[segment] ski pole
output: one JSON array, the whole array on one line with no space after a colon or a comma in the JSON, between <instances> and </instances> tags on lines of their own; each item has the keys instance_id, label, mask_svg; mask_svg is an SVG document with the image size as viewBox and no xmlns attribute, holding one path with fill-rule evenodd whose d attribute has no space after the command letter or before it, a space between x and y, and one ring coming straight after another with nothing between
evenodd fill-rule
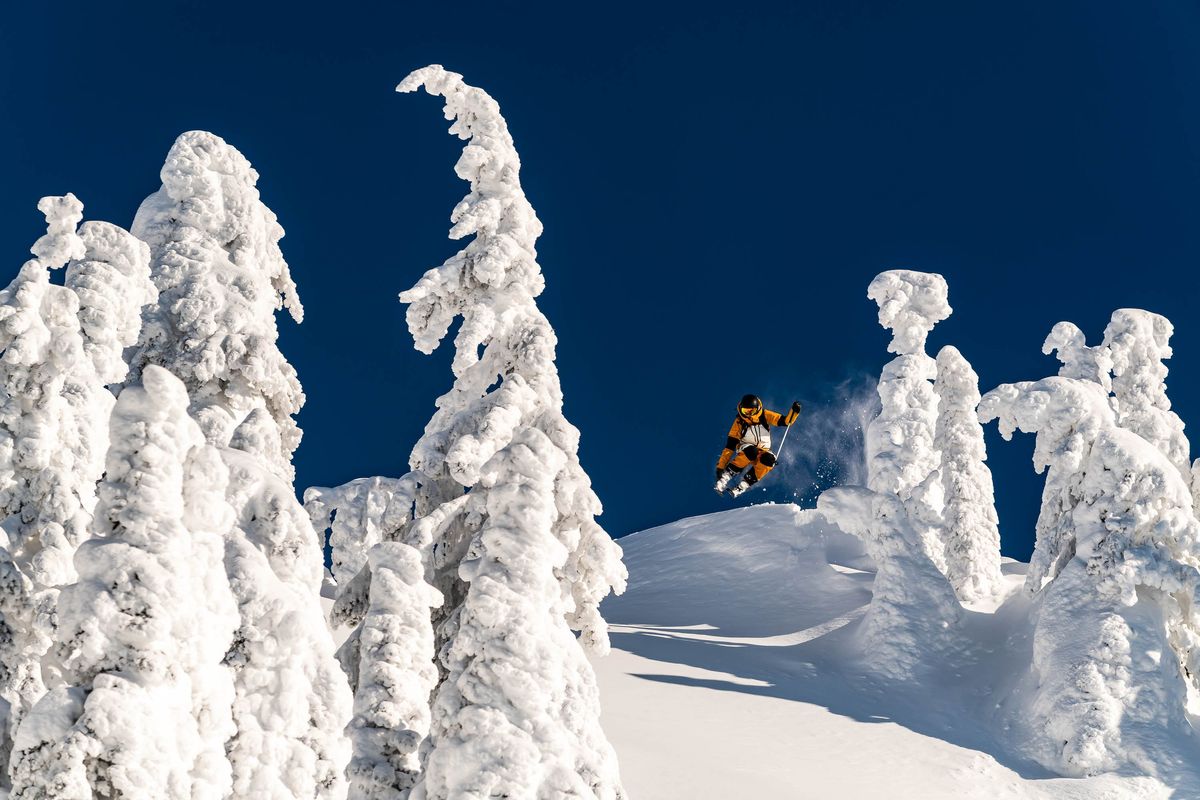
<instances>
[{"instance_id":1,"label":"ski pole","mask_svg":"<svg viewBox=\"0 0 1200 800\"><path fill-rule=\"evenodd\" d=\"M783 448L786 442L787 437L790 432L792 425L788 425L785 429L785 433L781 439L780 443L775 455L777 460L781 456ZM798 418L793 424L799 421Z\"/></svg>"}]
</instances>

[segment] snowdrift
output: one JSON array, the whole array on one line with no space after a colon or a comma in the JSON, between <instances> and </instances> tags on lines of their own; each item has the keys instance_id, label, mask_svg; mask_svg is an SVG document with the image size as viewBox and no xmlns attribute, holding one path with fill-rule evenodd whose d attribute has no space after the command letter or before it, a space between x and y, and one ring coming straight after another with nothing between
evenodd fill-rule
<instances>
[{"instance_id":1,"label":"snowdrift","mask_svg":"<svg viewBox=\"0 0 1200 800\"><path fill-rule=\"evenodd\" d=\"M1140 774L1111 773L1078 780L1054 776L1035 763L1004 724L1011 709L1021 707L1018 681L1031 657L1029 599L1021 590L1026 564L1004 562L1004 590L998 602L966 607L956 652L911 682L891 682L874 667L858 633L872 595L874 567L858 541L815 512L788 505L764 505L687 519L620 539L630 576L628 592L606 601L601 609L612 626L613 654L594 660L601 686L604 726L620 757L624 782L632 798L678 798L1165 798L1200 797L1200 752L1194 739L1159 743L1161 751L1176 754Z\"/></svg>"}]
</instances>

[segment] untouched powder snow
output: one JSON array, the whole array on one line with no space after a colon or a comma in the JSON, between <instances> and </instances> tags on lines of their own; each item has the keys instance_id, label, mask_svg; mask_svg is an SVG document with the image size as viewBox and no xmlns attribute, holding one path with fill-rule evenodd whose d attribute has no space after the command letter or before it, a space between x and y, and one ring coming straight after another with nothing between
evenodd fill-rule
<instances>
[{"instance_id":1,"label":"untouched powder snow","mask_svg":"<svg viewBox=\"0 0 1200 800\"><path fill-rule=\"evenodd\" d=\"M593 659L601 688L604 728L618 751L624 785L632 798L796 800L835 798L1008 798L1102 800L1200 797L1200 767L1193 742L1177 743L1178 766L1155 777L1109 774L1083 779L1060 778L1018 755L1020 749L1004 739L1002 707L1016 678L1029 663L1029 597L1020 590L1026 565L1006 560L1002 596L991 603L966 606L960 650L919 684L890 684L869 669L855 636L870 599L874 568L857 540L837 529L817 513L789 505L763 505L684 520L620 539L630 576L628 592L603 603L602 610L611 627L613 651L608 657Z\"/></svg>"}]
</instances>

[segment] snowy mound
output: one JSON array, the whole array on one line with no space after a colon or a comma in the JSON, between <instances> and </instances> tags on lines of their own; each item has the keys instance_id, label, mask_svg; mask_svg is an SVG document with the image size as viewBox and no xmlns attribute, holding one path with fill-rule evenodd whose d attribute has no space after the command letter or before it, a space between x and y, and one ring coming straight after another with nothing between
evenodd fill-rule
<instances>
[{"instance_id":1,"label":"snowy mound","mask_svg":"<svg viewBox=\"0 0 1200 800\"><path fill-rule=\"evenodd\" d=\"M1019 742L1005 741L999 708L1014 691L1012 678L1029 659L1028 598L1019 590L1027 565L1006 561L1003 596L998 606L969 606L962 626L965 646L917 683L891 684L874 673L857 635L872 594L875 570L858 542L814 512L787 505L765 505L688 519L621 539L630 576L627 594L607 600L601 609L612 626L613 654L594 660L601 684L605 730L616 746L629 796L662 800L677 798L1143 798L1200 796L1200 763L1151 777L1111 774L1082 779L1056 778L1022 754Z\"/></svg>"}]
</instances>

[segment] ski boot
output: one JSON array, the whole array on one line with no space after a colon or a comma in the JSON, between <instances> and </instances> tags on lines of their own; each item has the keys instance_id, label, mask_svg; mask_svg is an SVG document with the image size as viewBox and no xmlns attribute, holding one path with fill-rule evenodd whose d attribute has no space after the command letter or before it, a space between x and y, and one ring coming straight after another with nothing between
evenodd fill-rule
<instances>
[{"instance_id":1,"label":"ski boot","mask_svg":"<svg viewBox=\"0 0 1200 800\"><path fill-rule=\"evenodd\" d=\"M732 467L727 467L721 470L718 470L716 482L713 487L715 492L722 494L738 471Z\"/></svg>"},{"instance_id":2,"label":"ski boot","mask_svg":"<svg viewBox=\"0 0 1200 800\"><path fill-rule=\"evenodd\" d=\"M753 476L753 472L732 489L728 493L731 498L736 498L751 488L755 482L752 478Z\"/></svg>"}]
</instances>

